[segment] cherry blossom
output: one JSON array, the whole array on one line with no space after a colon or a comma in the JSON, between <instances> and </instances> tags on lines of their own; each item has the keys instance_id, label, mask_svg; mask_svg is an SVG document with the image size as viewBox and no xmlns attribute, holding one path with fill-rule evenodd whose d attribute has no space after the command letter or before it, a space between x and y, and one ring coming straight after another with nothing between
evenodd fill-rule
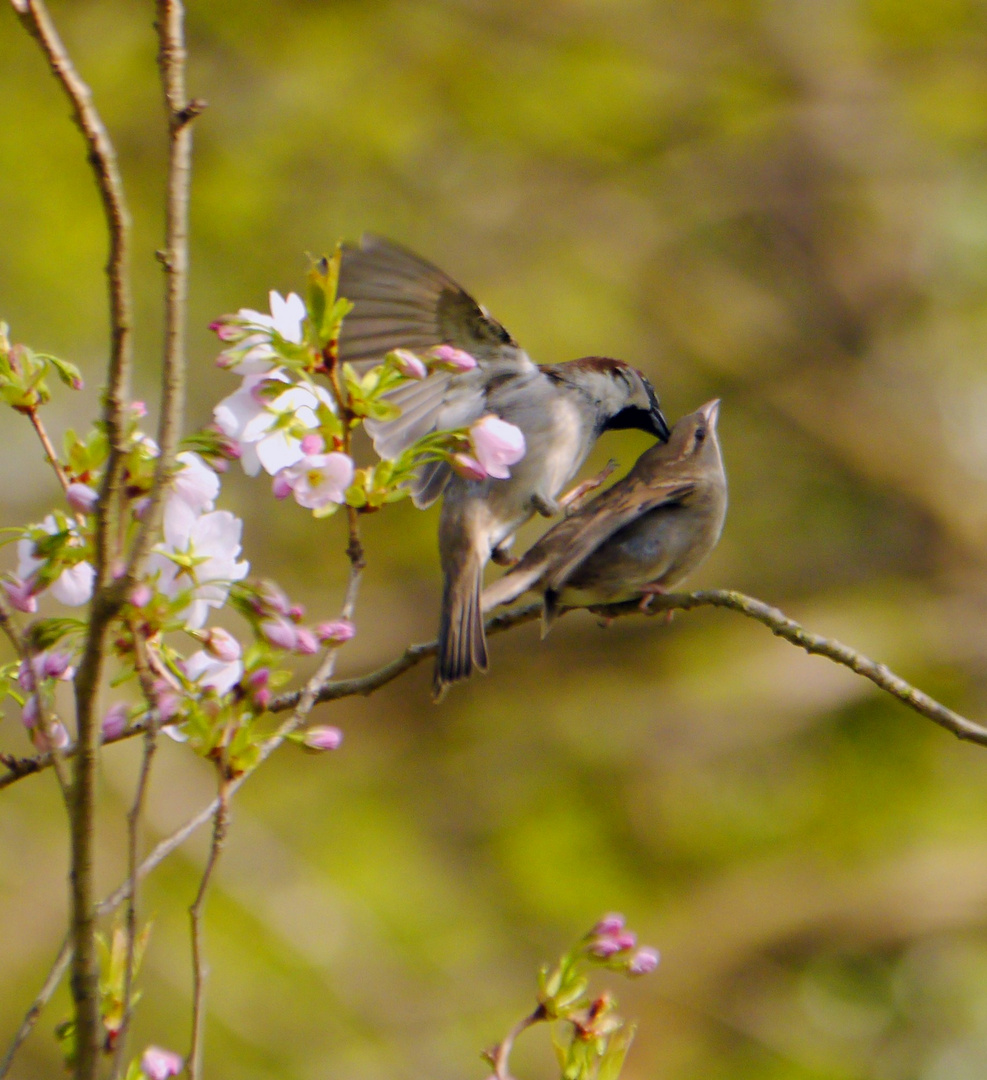
<instances>
[{"instance_id":1,"label":"cherry blossom","mask_svg":"<svg viewBox=\"0 0 987 1080\"><path fill-rule=\"evenodd\" d=\"M164 514L164 542L156 547L148 562L149 572L158 572L158 590L172 598L188 590L191 601L184 611L186 627L198 630L204 623L210 607L219 608L224 604L231 584L245 577L249 569L248 561L237 562L241 549L242 521L227 511L213 511L197 515L190 506L178 499L169 499Z\"/></svg>"},{"instance_id":2,"label":"cherry blossom","mask_svg":"<svg viewBox=\"0 0 987 1080\"><path fill-rule=\"evenodd\" d=\"M476 458L488 475L502 480L510 477L509 466L523 459L526 449L524 435L518 427L505 421L493 414L487 414L471 426L469 431Z\"/></svg>"},{"instance_id":3,"label":"cherry blossom","mask_svg":"<svg viewBox=\"0 0 987 1080\"><path fill-rule=\"evenodd\" d=\"M212 688L220 695L228 693L241 679L244 670L242 660L225 661L211 655L206 650L199 650L185 661L185 672L190 681L197 683L203 689Z\"/></svg>"},{"instance_id":4,"label":"cherry blossom","mask_svg":"<svg viewBox=\"0 0 987 1080\"><path fill-rule=\"evenodd\" d=\"M167 1080L171 1077L179 1075L184 1067L184 1062L182 1057L176 1053L151 1045L145 1050L141 1059L141 1070L149 1080Z\"/></svg>"},{"instance_id":5,"label":"cherry blossom","mask_svg":"<svg viewBox=\"0 0 987 1080\"><path fill-rule=\"evenodd\" d=\"M290 343L299 344L303 341L303 324L306 314L305 306L300 297L291 292L285 299L273 289L269 295L271 314L267 315L252 309L241 309L235 314L216 321L211 326L223 342L230 342L230 347L222 352L218 360L221 366L229 367L238 374L251 375L265 372L278 363L278 355L272 345L272 331Z\"/></svg>"},{"instance_id":6,"label":"cherry blossom","mask_svg":"<svg viewBox=\"0 0 987 1080\"><path fill-rule=\"evenodd\" d=\"M400 374L412 379L421 380L427 377L428 369L423 361L412 351L399 347L388 354L393 366Z\"/></svg>"},{"instance_id":7,"label":"cherry blossom","mask_svg":"<svg viewBox=\"0 0 987 1080\"><path fill-rule=\"evenodd\" d=\"M215 471L207 465L199 455L191 452L183 452L177 455L176 462L181 466L175 473L170 491L170 497L182 500L194 511L198 513L213 509L215 501L220 489L220 480Z\"/></svg>"},{"instance_id":8,"label":"cherry blossom","mask_svg":"<svg viewBox=\"0 0 987 1080\"><path fill-rule=\"evenodd\" d=\"M49 587L53 597L67 606L79 606L86 603L91 598L96 572L89 562L81 561L62 571ZM18 565L17 574L18 583L23 586L29 584L35 573L45 562L35 556L35 542L29 537L24 537L17 542ZM63 531L52 515L48 515L40 526L51 536ZM69 547L82 544L70 525ZM16 605L15 591L23 595L23 589L12 591L9 584L6 591Z\"/></svg>"},{"instance_id":9,"label":"cherry blossom","mask_svg":"<svg viewBox=\"0 0 987 1080\"><path fill-rule=\"evenodd\" d=\"M307 748L318 751L335 750L340 746L344 735L340 729L330 726L313 726L305 731L302 738L302 744Z\"/></svg>"},{"instance_id":10,"label":"cherry blossom","mask_svg":"<svg viewBox=\"0 0 987 1080\"><path fill-rule=\"evenodd\" d=\"M346 490L353 481L354 471L353 461L348 455L338 452L326 454L307 455L291 466L280 471L276 478L279 483L275 488L275 494L279 494L285 487L292 492L297 503L303 507L314 510L320 510L331 503L340 504L344 502Z\"/></svg>"},{"instance_id":11,"label":"cherry blossom","mask_svg":"<svg viewBox=\"0 0 987 1080\"><path fill-rule=\"evenodd\" d=\"M457 373L470 371L478 367L478 362L472 355L465 351L447 344L443 344L432 349L431 354L436 362L436 366Z\"/></svg>"},{"instance_id":12,"label":"cherry blossom","mask_svg":"<svg viewBox=\"0 0 987 1080\"><path fill-rule=\"evenodd\" d=\"M99 496L95 489L86 484L76 482L68 485L65 498L74 511L84 514L92 513L95 509Z\"/></svg>"}]
</instances>

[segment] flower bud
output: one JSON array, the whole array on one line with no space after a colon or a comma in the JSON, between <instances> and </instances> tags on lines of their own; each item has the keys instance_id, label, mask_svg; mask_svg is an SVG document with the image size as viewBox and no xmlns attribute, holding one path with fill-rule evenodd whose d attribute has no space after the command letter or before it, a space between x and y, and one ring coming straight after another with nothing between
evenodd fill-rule
<instances>
[{"instance_id":1,"label":"flower bud","mask_svg":"<svg viewBox=\"0 0 987 1080\"><path fill-rule=\"evenodd\" d=\"M315 628L315 634L322 643L343 643L352 639L356 631L353 623L345 619L340 619L320 623Z\"/></svg>"},{"instance_id":2,"label":"flower bud","mask_svg":"<svg viewBox=\"0 0 987 1080\"><path fill-rule=\"evenodd\" d=\"M260 624L260 631L269 643L279 649L290 650L296 647L298 636L297 628L285 618L281 617L266 621Z\"/></svg>"},{"instance_id":3,"label":"flower bud","mask_svg":"<svg viewBox=\"0 0 987 1080\"><path fill-rule=\"evenodd\" d=\"M391 351L388 356L394 368L401 374L408 378L419 380L426 378L428 374L428 369L421 359L414 353L407 349L400 348Z\"/></svg>"},{"instance_id":4,"label":"flower bud","mask_svg":"<svg viewBox=\"0 0 987 1080\"><path fill-rule=\"evenodd\" d=\"M66 499L73 510L83 514L88 514L94 511L99 498L98 492L88 485L76 482L68 485L66 492Z\"/></svg>"},{"instance_id":5,"label":"flower bud","mask_svg":"<svg viewBox=\"0 0 987 1080\"><path fill-rule=\"evenodd\" d=\"M127 729L129 717L129 708L124 702L115 702L107 711L103 718L101 725L102 740L107 741L118 738Z\"/></svg>"},{"instance_id":6,"label":"flower bud","mask_svg":"<svg viewBox=\"0 0 987 1080\"><path fill-rule=\"evenodd\" d=\"M316 726L305 730L302 741L303 745L309 749L319 751L333 750L338 748L341 743L343 735L339 728L328 726Z\"/></svg>"},{"instance_id":7,"label":"flower bud","mask_svg":"<svg viewBox=\"0 0 987 1080\"><path fill-rule=\"evenodd\" d=\"M9 581L3 581L3 587L6 592L11 603L15 609L25 613L32 614L37 612L37 601L33 591L34 585L32 581L23 581L15 577Z\"/></svg>"},{"instance_id":8,"label":"flower bud","mask_svg":"<svg viewBox=\"0 0 987 1080\"><path fill-rule=\"evenodd\" d=\"M659 952L651 947L643 947L636 952L631 959L627 969L629 975L643 975L655 970L659 962Z\"/></svg>"},{"instance_id":9,"label":"flower bud","mask_svg":"<svg viewBox=\"0 0 987 1080\"><path fill-rule=\"evenodd\" d=\"M25 727L32 728L37 724L39 713L38 701L36 695L32 693L25 701L22 707L22 721Z\"/></svg>"},{"instance_id":10,"label":"flower bud","mask_svg":"<svg viewBox=\"0 0 987 1080\"><path fill-rule=\"evenodd\" d=\"M619 913L611 913L604 916L593 928L592 933L596 935L612 935L620 932L624 929L625 921L624 916Z\"/></svg>"},{"instance_id":11,"label":"flower bud","mask_svg":"<svg viewBox=\"0 0 987 1080\"><path fill-rule=\"evenodd\" d=\"M41 669L44 677L65 680L71 679L75 673L72 664L72 658L70 654L58 651L51 651L42 654L38 658L42 663Z\"/></svg>"},{"instance_id":12,"label":"flower bud","mask_svg":"<svg viewBox=\"0 0 987 1080\"><path fill-rule=\"evenodd\" d=\"M325 448L325 443L323 438L319 433L312 432L303 437L300 444L300 448L303 454L307 455L317 455L322 454Z\"/></svg>"},{"instance_id":13,"label":"flower bud","mask_svg":"<svg viewBox=\"0 0 987 1080\"><path fill-rule=\"evenodd\" d=\"M287 474L287 471L283 469L276 474L272 480L272 490L275 498L282 500L292 493L293 489L290 478Z\"/></svg>"},{"instance_id":14,"label":"flower bud","mask_svg":"<svg viewBox=\"0 0 987 1080\"><path fill-rule=\"evenodd\" d=\"M458 453L453 455L450 462L454 471L460 476L466 479L478 481L486 479L488 474L478 460L464 453Z\"/></svg>"},{"instance_id":15,"label":"flower bud","mask_svg":"<svg viewBox=\"0 0 987 1080\"><path fill-rule=\"evenodd\" d=\"M176 1053L154 1046L149 1046L144 1052L141 1059L141 1072L150 1080L167 1080L180 1074L184 1067L184 1062L181 1056Z\"/></svg>"},{"instance_id":16,"label":"flower bud","mask_svg":"<svg viewBox=\"0 0 987 1080\"><path fill-rule=\"evenodd\" d=\"M202 632L199 636L206 650L214 657L225 662L231 662L239 659L242 651L240 643L232 634L220 627L213 627Z\"/></svg>"},{"instance_id":17,"label":"flower bud","mask_svg":"<svg viewBox=\"0 0 987 1080\"><path fill-rule=\"evenodd\" d=\"M130 595L130 603L137 608L143 608L150 602L154 595L154 590L148 583L142 582L134 587Z\"/></svg>"},{"instance_id":18,"label":"flower bud","mask_svg":"<svg viewBox=\"0 0 987 1080\"><path fill-rule=\"evenodd\" d=\"M319 643L313 631L304 627L296 627L296 640L295 651L301 655L313 655L319 651Z\"/></svg>"},{"instance_id":19,"label":"flower bud","mask_svg":"<svg viewBox=\"0 0 987 1080\"><path fill-rule=\"evenodd\" d=\"M477 367L478 363L476 359L466 351L444 344L431 349L431 355L436 362L436 366L458 373L467 372Z\"/></svg>"}]
</instances>

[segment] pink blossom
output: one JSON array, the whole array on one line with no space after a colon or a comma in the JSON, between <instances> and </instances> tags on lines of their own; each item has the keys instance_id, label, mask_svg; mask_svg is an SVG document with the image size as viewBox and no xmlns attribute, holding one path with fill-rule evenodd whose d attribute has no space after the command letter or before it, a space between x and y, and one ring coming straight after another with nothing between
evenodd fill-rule
<instances>
[{"instance_id":1,"label":"pink blossom","mask_svg":"<svg viewBox=\"0 0 987 1080\"><path fill-rule=\"evenodd\" d=\"M487 414L471 426L469 431L476 458L490 476L500 479L510 478L509 466L515 464L523 458L526 449L524 435L518 427L503 420L493 414Z\"/></svg>"},{"instance_id":2,"label":"pink blossom","mask_svg":"<svg viewBox=\"0 0 987 1080\"><path fill-rule=\"evenodd\" d=\"M130 596L130 602L134 607L141 608L145 606L150 602L154 595L154 591L148 583L144 582L134 587Z\"/></svg>"},{"instance_id":3,"label":"pink blossom","mask_svg":"<svg viewBox=\"0 0 987 1080\"><path fill-rule=\"evenodd\" d=\"M354 637L356 630L353 623L345 619L340 619L320 623L315 628L315 633L319 640L324 643L334 642L341 643L348 641Z\"/></svg>"},{"instance_id":4,"label":"pink blossom","mask_svg":"<svg viewBox=\"0 0 987 1080\"><path fill-rule=\"evenodd\" d=\"M344 503L346 490L353 481L354 471L353 461L348 455L338 452L306 456L297 463L279 473L290 486L297 504L309 509L319 510L331 504Z\"/></svg>"},{"instance_id":5,"label":"pink blossom","mask_svg":"<svg viewBox=\"0 0 987 1080\"><path fill-rule=\"evenodd\" d=\"M291 481L287 474L287 470L283 470L275 475L272 481L272 491L276 499L282 500L292 493L293 490Z\"/></svg>"},{"instance_id":6,"label":"pink blossom","mask_svg":"<svg viewBox=\"0 0 987 1080\"><path fill-rule=\"evenodd\" d=\"M455 472L462 477L469 480L480 481L486 479L488 475L486 469L474 458L464 453L457 453L452 456L450 463Z\"/></svg>"},{"instance_id":7,"label":"pink blossom","mask_svg":"<svg viewBox=\"0 0 987 1080\"><path fill-rule=\"evenodd\" d=\"M55 720L50 724L48 733L43 732L40 726L31 727L31 740L39 752L47 752L53 749L64 749L70 744L70 738L67 730L61 722Z\"/></svg>"},{"instance_id":8,"label":"pink blossom","mask_svg":"<svg viewBox=\"0 0 987 1080\"><path fill-rule=\"evenodd\" d=\"M338 728L330 726L316 726L307 729L304 733L302 742L305 747L314 750L321 751L337 749L342 742L343 734Z\"/></svg>"},{"instance_id":9,"label":"pink blossom","mask_svg":"<svg viewBox=\"0 0 987 1080\"><path fill-rule=\"evenodd\" d=\"M95 578L95 569L87 562L82 561L70 567L66 568L52 584L50 590L53 597L66 606L80 606L88 602L92 595Z\"/></svg>"},{"instance_id":10,"label":"pink blossom","mask_svg":"<svg viewBox=\"0 0 987 1080\"><path fill-rule=\"evenodd\" d=\"M37 601L34 591L34 585L32 581L24 581L14 576L12 580L5 580L2 584L12 605L18 610L25 613L32 614L37 611Z\"/></svg>"},{"instance_id":11,"label":"pink blossom","mask_svg":"<svg viewBox=\"0 0 987 1080\"><path fill-rule=\"evenodd\" d=\"M303 341L303 323L306 313L303 301L294 292L284 299L275 291L271 291L269 297L271 312L270 316L251 309L241 309L234 315L225 316L209 325L222 340L232 346L222 352L217 362L222 366L231 368L240 375L256 374L270 368L279 359L272 345L273 332L295 345Z\"/></svg>"},{"instance_id":12,"label":"pink blossom","mask_svg":"<svg viewBox=\"0 0 987 1080\"><path fill-rule=\"evenodd\" d=\"M604 916L594 927L592 933L598 935L612 935L620 932L624 929L625 923L625 919L623 915L618 913L611 913Z\"/></svg>"},{"instance_id":13,"label":"pink blossom","mask_svg":"<svg viewBox=\"0 0 987 1080\"><path fill-rule=\"evenodd\" d=\"M182 705L182 696L176 688L165 680L159 679L154 681L153 690L154 705L162 722L166 724L180 713Z\"/></svg>"},{"instance_id":14,"label":"pink blossom","mask_svg":"<svg viewBox=\"0 0 987 1080\"><path fill-rule=\"evenodd\" d=\"M199 455L191 452L184 452L177 455L176 461L181 465L173 477L170 496L181 500L198 513L213 509L215 499L220 491L220 481L215 471L207 465Z\"/></svg>"},{"instance_id":15,"label":"pink blossom","mask_svg":"<svg viewBox=\"0 0 987 1080\"><path fill-rule=\"evenodd\" d=\"M99 498L98 492L90 486L79 482L75 482L68 485L66 492L66 499L73 510L83 514L91 513L95 508Z\"/></svg>"},{"instance_id":16,"label":"pink blossom","mask_svg":"<svg viewBox=\"0 0 987 1080\"><path fill-rule=\"evenodd\" d=\"M151 1045L145 1050L141 1059L141 1070L149 1080L167 1080L180 1074L184 1067L184 1062L182 1057L176 1053Z\"/></svg>"},{"instance_id":17,"label":"pink blossom","mask_svg":"<svg viewBox=\"0 0 987 1080\"><path fill-rule=\"evenodd\" d=\"M213 657L228 663L240 659L242 653L240 642L226 630L220 627L213 627L202 632L199 636L205 648Z\"/></svg>"},{"instance_id":18,"label":"pink blossom","mask_svg":"<svg viewBox=\"0 0 987 1080\"><path fill-rule=\"evenodd\" d=\"M437 362L436 366L458 373L471 371L478 366L478 361L468 352L447 344L443 344L432 349L431 354Z\"/></svg>"},{"instance_id":19,"label":"pink blossom","mask_svg":"<svg viewBox=\"0 0 987 1080\"><path fill-rule=\"evenodd\" d=\"M319 651L319 643L314 633L306 627L296 627L296 640L295 651L300 655L312 655Z\"/></svg>"},{"instance_id":20,"label":"pink blossom","mask_svg":"<svg viewBox=\"0 0 987 1080\"><path fill-rule=\"evenodd\" d=\"M218 659L204 650L199 650L185 661L185 672L190 681L195 682L203 689L212 688L220 695L228 693L243 675L243 664L239 659L229 662Z\"/></svg>"},{"instance_id":21,"label":"pink blossom","mask_svg":"<svg viewBox=\"0 0 987 1080\"><path fill-rule=\"evenodd\" d=\"M396 371L408 378L418 380L426 378L428 374L428 370L424 362L413 352L407 349L399 348L389 352L388 357Z\"/></svg>"},{"instance_id":22,"label":"pink blossom","mask_svg":"<svg viewBox=\"0 0 987 1080\"><path fill-rule=\"evenodd\" d=\"M74 677L74 669L71 655L61 651L54 650L41 653L36 659L41 661L41 669L45 677L67 681Z\"/></svg>"},{"instance_id":23,"label":"pink blossom","mask_svg":"<svg viewBox=\"0 0 987 1080\"><path fill-rule=\"evenodd\" d=\"M271 383L289 384L289 378L278 369L261 374L248 374L238 389L219 402L213 409L214 422L221 432L235 442L239 450L241 464L247 475L256 475L262 467L257 452L251 440L244 439L243 433L247 425L266 411L265 399L259 392Z\"/></svg>"},{"instance_id":24,"label":"pink blossom","mask_svg":"<svg viewBox=\"0 0 987 1080\"><path fill-rule=\"evenodd\" d=\"M301 440L301 451L307 456L321 454L325 448L325 443L321 434L317 433L310 433Z\"/></svg>"},{"instance_id":25,"label":"pink blossom","mask_svg":"<svg viewBox=\"0 0 987 1080\"><path fill-rule=\"evenodd\" d=\"M107 711L103 718L101 725L102 740L107 741L118 738L127 729L129 717L129 708L124 702L115 702Z\"/></svg>"},{"instance_id":26,"label":"pink blossom","mask_svg":"<svg viewBox=\"0 0 987 1080\"><path fill-rule=\"evenodd\" d=\"M260 631L270 644L285 650L291 650L296 647L298 639L298 631L295 625L283 617L279 617L260 623Z\"/></svg>"},{"instance_id":27,"label":"pink blossom","mask_svg":"<svg viewBox=\"0 0 987 1080\"><path fill-rule=\"evenodd\" d=\"M659 954L657 950L649 947L643 947L637 951L631 959L627 969L629 974L634 975L643 975L655 970L659 962Z\"/></svg>"}]
</instances>

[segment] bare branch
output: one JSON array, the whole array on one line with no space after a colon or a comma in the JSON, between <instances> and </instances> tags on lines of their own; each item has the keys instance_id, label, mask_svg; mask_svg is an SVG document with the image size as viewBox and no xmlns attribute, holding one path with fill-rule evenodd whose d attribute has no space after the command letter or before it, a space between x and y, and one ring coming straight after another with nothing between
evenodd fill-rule
<instances>
[{"instance_id":1,"label":"bare branch","mask_svg":"<svg viewBox=\"0 0 987 1080\"><path fill-rule=\"evenodd\" d=\"M113 582L120 511L120 478L125 450L125 411L129 395L132 306L129 277L129 217L113 144L92 100L91 90L79 76L53 24L43 0L11 0L22 23L36 39L70 102L75 120L84 137L104 209L111 246L107 267L112 345L102 413L109 442L109 454L96 511L95 544L96 579L86 639L75 682L78 738L71 806L71 899L73 932L75 940L72 987L75 1010L77 1055L74 1074L81 1080L93 1078L97 1072L101 1026L96 949L93 874L93 830L99 725L94 708L104 660L105 637L108 624L119 606L121 591Z\"/></svg>"},{"instance_id":2,"label":"bare branch","mask_svg":"<svg viewBox=\"0 0 987 1080\"><path fill-rule=\"evenodd\" d=\"M509 1070L509 1057L516 1039L528 1028L538 1023L548 1020L544 1007L539 1005L532 1013L518 1021L511 1030L499 1044L482 1054L490 1063L494 1071L490 1080L513 1080Z\"/></svg>"},{"instance_id":3,"label":"bare branch","mask_svg":"<svg viewBox=\"0 0 987 1080\"><path fill-rule=\"evenodd\" d=\"M207 891L224 844L228 825L229 783L223 781L216 802L212 842L197 894L190 908L192 939L193 981L193 1011L191 1045L187 1066L190 1080L200 1080L202 1059L202 1030L205 996L205 981L208 973L203 954L201 918Z\"/></svg>"},{"instance_id":4,"label":"bare branch","mask_svg":"<svg viewBox=\"0 0 987 1080\"><path fill-rule=\"evenodd\" d=\"M205 102L186 100L185 73L184 7L180 0L157 0L158 63L169 129L169 163L167 184L165 248L157 254L165 272L165 329L159 426L157 439L160 450L148 507L144 514L140 531L131 551L124 580L129 584L140 571L142 563L159 528L163 500L173 472L180 438L185 399L187 299L189 255L189 211L192 153L192 120L204 110Z\"/></svg>"}]
</instances>

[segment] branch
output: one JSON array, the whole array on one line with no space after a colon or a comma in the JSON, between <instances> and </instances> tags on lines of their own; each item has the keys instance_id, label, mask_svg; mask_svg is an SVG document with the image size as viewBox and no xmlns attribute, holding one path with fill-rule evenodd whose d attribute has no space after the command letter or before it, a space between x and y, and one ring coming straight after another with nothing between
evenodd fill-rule
<instances>
[{"instance_id":1,"label":"branch","mask_svg":"<svg viewBox=\"0 0 987 1080\"><path fill-rule=\"evenodd\" d=\"M212 840L209 854L195 899L189 910L192 934L193 982L193 1011L191 1047L188 1057L189 1080L200 1080L202 1061L202 1029L205 987L207 971L203 955L201 917L207 891L224 844L228 826L229 802L229 784L224 779L217 797Z\"/></svg>"},{"instance_id":2,"label":"branch","mask_svg":"<svg viewBox=\"0 0 987 1080\"><path fill-rule=\"evenodd\" d=\"M204 110L205 102L186 99L185 72L184 8L181 0L157 0L156 28L159 40L158 63L169 130L169 162L167 183L165 248L157 254L165 272L165 325L160 414L157 438L159 452L149 505L130 555L124 579L128 588L140 571L142 563L159 528L164 497L173 472L185 402L187 301L189 254L189 209L192 154L192 120Z\"/></svg>"},{"instance_id":3,"label":"branch","mask_svg":"<svg viewBox=\"0 0 987 1080\"><path fill-rule=\"evenodd\" d=\"M26 29L35 37L70 102L74 119L83 135L102 200L111 245L107 267L111 331L111 353L102 414L109 443L109 454L96 511L95 536L96 581L90 611L90 623L75 683L79 748L76 754L71 813L71 918L75 944L72 987L75 1010L77 1055L74 1074L81 1080L96 1076L101 1029L96 948L93 873L93 830L99 725L93 709L102 671L106 629L119 604L120 589L114 588L116 526L120 513L120 480L126 446L124 416L129 390L131 359L131 308L128 247L130 222L113 144L92 100L91 91L75 69L42 0L11 0L14 9Z\"/></svg>"}]
</instances>

